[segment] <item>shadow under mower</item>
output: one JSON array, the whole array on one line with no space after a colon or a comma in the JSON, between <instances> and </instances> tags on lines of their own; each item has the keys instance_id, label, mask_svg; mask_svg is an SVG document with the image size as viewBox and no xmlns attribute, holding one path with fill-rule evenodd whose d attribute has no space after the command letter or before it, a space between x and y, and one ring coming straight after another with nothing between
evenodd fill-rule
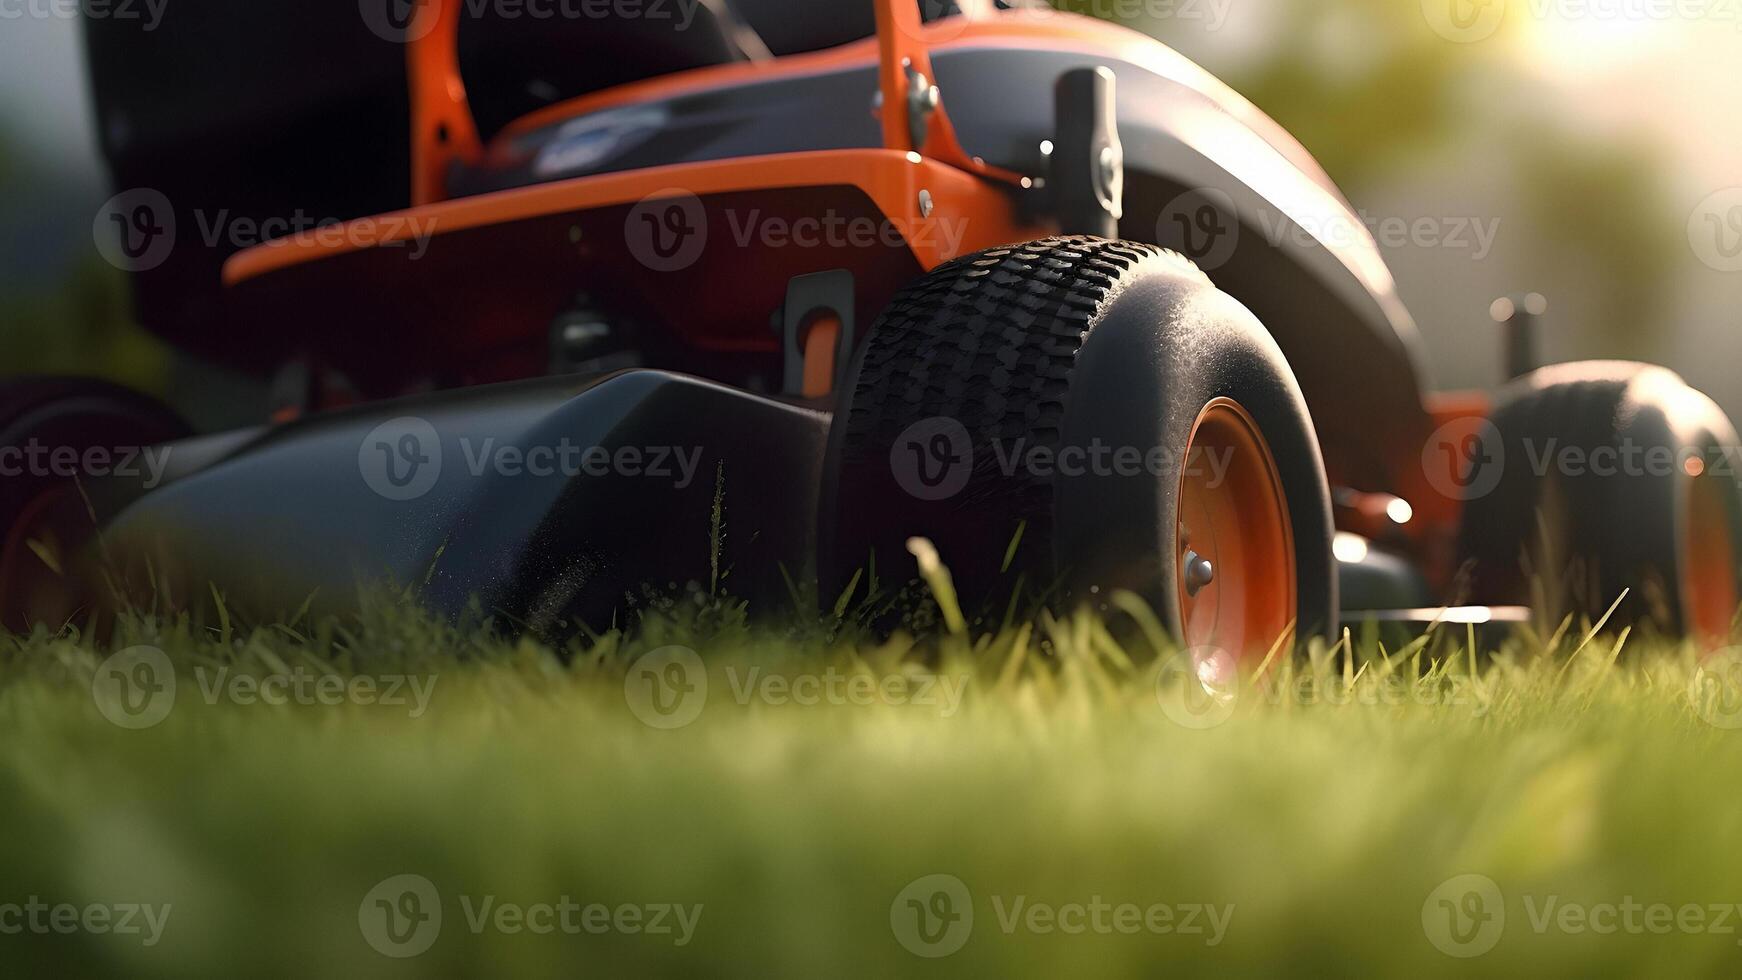
<instances>
[{"instance_id":1,"label":"shadow under mower","mask_svg":"<svg viewBox=\"0 0 1742 980\"><path fill-rule=\"evenodd\" d=\"M967 605L999 611L1014 594L1064 607L1137 592L1180 642L1254 663L1283 635L1329 635L1343 623L1503 622L1604 612L1625 591L1613 619L1721 641L1731 631L1742 499L1724 454L1737 435L1720 409L1663 368L1621 363L1533 364L1527 308L1508 318L1513 380L1495 396L1423 391L1417 332L1363 223L1304 149L1245 100L1163 45L1137 32L1071 14L894 0L736 1L697 7L690 25L640 18L494 19L458 2L312 8L186 0L152 33L102 19L85 24L104 149L121 193L108 205L143 323L189 353L271 381L270 417L249 431L190 436L168 411L94 382L16 382L0 398L0 446L168 447L160 472L10 481L0 504L5 625L57 624L120 592L168 605L199 604L212 586L252 617L351 609L368 583L413 584L432 607L458 617L474 602L505 622L541 631L610 623L647 590L720 589L781 609L814 571L823 605L899 601L916 577L909 537L934 541ZM1532 467L1545 440L1591 460L1629 448L1670 466ZM279 232L257 245L236 228Z\"/></svg>"}]
</instances>

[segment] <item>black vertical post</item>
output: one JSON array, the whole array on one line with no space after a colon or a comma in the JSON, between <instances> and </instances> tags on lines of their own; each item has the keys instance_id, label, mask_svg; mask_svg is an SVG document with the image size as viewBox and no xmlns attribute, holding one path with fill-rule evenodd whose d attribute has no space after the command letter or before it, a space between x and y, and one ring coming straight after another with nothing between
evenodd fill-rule
<instances>
[{"instance_id":1,"label":"black vertical post","mask_svg":"<svg viewBox=\"0 0 1742 980\"><path fill-rule=\"evenodd\" d=\"M1530 293L1520 297L1502 297L1492 304L1490 311L1493 319L1503 327L1504 369L1508 380L1522 376L1535 370L1542 365L1537 336L1541 316L1547 311L1547 301L1540 293Z\"/></svg>"},{"instance_id":2,"label":"black vertical post","mask_svg":"<svg viewBox=\"0 0 1742 980\"><path fill-rule=\"evenodd\" d=\"M1123 151L1118 137L1114 73L1106 67L1071 69L1060 76L1055 87L1055 132L1049 176L1058 223L1065 234L1092 235L1115 239L1122 210L1123 178Z\"/></svg>"}]
</instances>

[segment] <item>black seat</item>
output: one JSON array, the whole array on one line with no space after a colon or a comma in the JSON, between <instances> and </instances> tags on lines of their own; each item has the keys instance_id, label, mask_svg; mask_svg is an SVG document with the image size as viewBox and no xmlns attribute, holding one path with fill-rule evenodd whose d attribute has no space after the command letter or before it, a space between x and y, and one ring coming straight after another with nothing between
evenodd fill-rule
<instances>
[{"instance_id":1,"label":"black seat","mask_svg":"<svg viewBox=\"0 0 1742 980\"><path fill-rule=\"evenodd\" d=\"M774 54L785 55L823 49L865 38L875 33L874 9L871 0L730 0L737 12L759 35Z\"/></svg>"},{"instance_id":2,"label":"black seat","mask_svg":"<svg viewBox=\"0 0 1742 980\"><path fill-rule=\"evenodd\" d=\"M245 234L226 233L266 219L342 220L403 208L410 200L409 106L405 46L391 34L392 16L369 18L353 0L179 0L155 30L141 31L134 20L86 17L84 27L100 141L117 190L148 187L165 195L173 206L178 245L161 264L133 275L137 313L147 327L195 347L199 333L219 329L219 267L230 254L257 242ZM730 18L715 15L719 0L646 0L639 9L693 13L691 20L611 17L559 21L531 16L531 10L631 9L625 4L528 3L518 18L491 17L461 24L462 71L485 138L520 114L550 102L621 83L747 57ZM403 0L378 0L386 11L409 9ZM214 222L222 224L215 238L200 231Z\"/></svg>"},{"instance_id":3,"label":"black seat","mask_svg":"<svg viewBox=\"0 0 1742 980\"><path fill-rule=\"evenodd\" d=\"M381 0L383 17L350 0L177 0L172 13L150 32L123 18L86 18L84 28L100 141L117 189L152 188L172 202L178 245L161 264L133 275L137 313L147 326L192 347L203 332L221 329L219 268L228 255L256 242L243 231L263 219L343 220L401 208L409 204L409 117L405 49L386 27L412 7L407 0ZM874 33L872 0L644 0L639 4L528 2L514 18L468 0L463 6L493 13L461 23L461 68L482 137L543 105L636 80L765 55L828 47ZM599 17L538 17L536 11L600 11ZM215 238L200 234L212 222L222 223ZM918 0L931 8L945 0Z\"/></svg>"},{"instance_id":4,"label":"black seat","mask_svg":"<svg viewBox=\"0 0 1742 980\"><path fill-rule=\"evenodd\" d=\"M638 80L755 57L816 51L869 37L876 33L873 0L644 0L614 16L605 16L618 5L598 4L602 16L570 18L491 16L466 20L461 29L461 67L479 129L486 138L520 116L546 104ZM959 12L955 0L918 0L923 18L931 20ZM585 12L589 5L571 0L566 9ZM527 11L556 8L528 2Z\"/></svg>"},{"instance_id":5,"label":"black seat","mask_svg":"<svg viewBox=\"0 0 1742 980\"><path fill-rule=\"evenodd\" d=\"M773 55L787 55L824 49L871 37L875 32L875 17L872 0L728 0L738 17L754 29ZM955 0L918 0L924 18L929 21L959 12Z\"/></svg>"},{"instance_id":6,"label":"black seat","mask_svg":"<svg viewBox=\"0 0 1742 980\"><path fill-rule=\"evenodd\" d=\"M513 120L544 105L626 83L766 55L754 36L721 0L645 0L632 8L640 12L635 17L609 14L621 4L596 4L603 16L584 15L595 6L571 0L561 8L584 13L571 18L488 16L463 20L460 35L461 71L480 134L486 139ZM558 9L554 0L549 4L527 3L527 10Z\"/></svg>"}]
</instances>

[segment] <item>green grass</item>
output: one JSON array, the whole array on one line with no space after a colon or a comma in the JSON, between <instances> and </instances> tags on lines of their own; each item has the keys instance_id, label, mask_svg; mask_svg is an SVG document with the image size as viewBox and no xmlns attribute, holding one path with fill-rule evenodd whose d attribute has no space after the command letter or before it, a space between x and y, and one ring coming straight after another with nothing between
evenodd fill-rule
<instances>
[{"instance_id":1,"label":"green grass","mask_svg":"<svg viewBox=\"0 0 1742 980\"><path fill-rule=\"evenodd\" d=\"M10 902L170 906L159 939L88 932L0 934L7 975L258 976L996 975L1371 974L1735 975L1742 920L1654 935L1646 906L1716 906L1742 902L1742 734L1712 723L1724 705L1689 698L1697 668L1691 649L1570 628L1549 639L1524 633L1480 657L1450 631L1387 657L1372 639L1302 655L1208 703L1209 714L1180 713L1185 676L1137 630L1122 644L1090 616L981 635L960 622L920 641L831 638L825 623L752 628L733 606L679 603L622 634L559 651L435 624L404 608L378 603L358 623L268 627L131 620L105 645L44 633L0 642L0 929ZM689 938L619 931L540 935L470 924L479 903L554 904L566 897L577 905L702 906ZM1442 881L1483 874L1498 886L1506 918L1497 946L1476 959L1452 959L1428 940L1422 910ZM207 690L222 677L417 677L428 704L262 704ZM154 726L129 730L105 720L105 656L141 642L163 650L178 682L172 708ZM384 913L363 900L386 878L420 874L437 890L443 921L428 950L408 960L384 957L367 940L360 906L380 941ZM1029 929L1026 909L1099 902L1104 926L1214 905L1226 928L1219 937L1156 931L1060 933ZM913 955L893 928L936 900L933 875L953 875L968 892L974 922L958 952L935 960ZM666 730L645 724L648 674L696 685L675 642L707 663L707 697L691 723ZM1639 932L1603 935L1535 925L1552 895L1559 908L1636 902ZM834 703L799 704L745 690L754 678L834 677ZM874 681L895 693L902 677L916 696L860 697Z\"/></svg>"}]
</instances>

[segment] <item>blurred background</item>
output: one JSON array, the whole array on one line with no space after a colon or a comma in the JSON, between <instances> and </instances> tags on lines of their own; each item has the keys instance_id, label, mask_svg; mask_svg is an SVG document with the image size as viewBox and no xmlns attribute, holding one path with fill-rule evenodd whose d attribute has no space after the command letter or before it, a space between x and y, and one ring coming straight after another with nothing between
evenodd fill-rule
<instances>
[{"instance_id":1,"label":"blurred background","mask_svg":"<svg viewBox=\"0 0 1742 980\"><path fill-rule=\"evenodd\" d=\"M1735 0L1054 0L1057 6L1123 21L1160 38L1218 75L1291 130L1321 162L1371 227L1428 220L1440 230L1431 241L1408 235L1380 243L1426 341L1429 382L1440 388L1490 386L1499 380L1500 344L1487 309L1497 296L1535 290L1550 301L1542 344L1549 359L1624 357L1666 362L1742 418L1742 182L1742 8ZM263 402L250 386L180 357L134 327L122 275L98 257L92 223L110 192L96 151L77 20L52 16L15 16L0 10L0 374L66 372L102 375L168 397L204 427L256 420Z\"/></svg>"}]
</instances>

